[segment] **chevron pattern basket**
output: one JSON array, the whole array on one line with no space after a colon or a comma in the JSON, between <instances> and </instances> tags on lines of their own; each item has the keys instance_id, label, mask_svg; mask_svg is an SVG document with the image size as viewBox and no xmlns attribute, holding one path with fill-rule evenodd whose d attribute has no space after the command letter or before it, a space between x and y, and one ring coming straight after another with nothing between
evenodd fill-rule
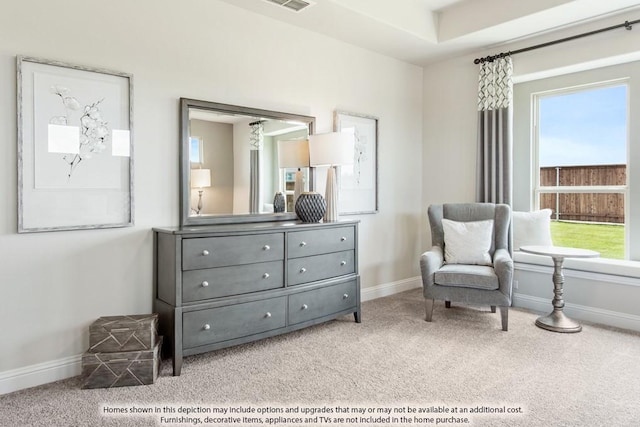
<instances>
[{"instance_id":1,"label":"chevron pattern basket","mask_svg":"<svg viewBox=\"0 0 640 427\"><path fill-rule=\"evenodd\" d=\"M100 317L90 326L90 344L89 351L94 353L101 352L135 351L146 350L154 349L157 339L158 314L135 315L111 316Z\"/></svg>"},{"instance_id":2,"label":"chevron pattern basket","mask_svg":"<svg viewBox=\"0 0 640 427\"><path fill-rule=\"evenodd\" d=\"M298 198L295 204L295 211L299 219L304 222L319 222L323 217L327 209L326 201L321 194L314 192L303 192Z\"/></svg>"}]
</instances>

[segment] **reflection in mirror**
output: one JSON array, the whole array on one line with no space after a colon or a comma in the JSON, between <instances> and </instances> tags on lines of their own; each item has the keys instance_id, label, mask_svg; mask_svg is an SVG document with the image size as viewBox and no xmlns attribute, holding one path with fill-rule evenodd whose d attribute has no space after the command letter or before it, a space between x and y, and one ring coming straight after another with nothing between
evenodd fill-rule
<instances>
[{"instance_id":1,"label":"reflection in mirror","mask_svg":"<svg viewBox=\"0 0 640 427\"><path fill-rule=\"evenodd\" d=\"M308 153L307 148L306 160L298 158L294 164L291 159L291 148L306 142L309 134L313 131L314 117L305 116L185 99L181 99L181 126L181 225L263 221L294 219L293 209L296 193L296 174L299 178L298 191L312 190L312 176L309 172ZM286 200L284 213L274 212L274 198L277 192L282 192Z\"/></svg>"},{"instance_id":2,"label":"reflection in mirror","mask_svg":"<svg viewBox=\"0 0 640 427\"><path fill-rule=\"evenodd\" d=\"M308 174L310 165L309 146L308 138L299 138L301 139L283 140L278 140L277 146L278 160L278 165L281 171L280 180L281 184L280 189L286 196L286 210L290 212L294 211L295 202L300 194L305 191L309 191L308 184Z\"/></svg>"}]
</instances>

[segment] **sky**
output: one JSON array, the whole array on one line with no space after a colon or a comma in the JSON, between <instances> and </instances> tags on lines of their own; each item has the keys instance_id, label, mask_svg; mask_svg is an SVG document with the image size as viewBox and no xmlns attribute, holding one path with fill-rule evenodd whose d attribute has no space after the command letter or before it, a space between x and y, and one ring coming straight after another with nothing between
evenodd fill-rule
<instances>
[{"instance_id":1,"label":"sky","mask_svg":"<svg viewBox=\"0 0 640 427\"><path fill-rule=\"evenodd\" d=\"M614 164L626 163L627 155L626 143L627 137L627 85L597 88L561 95L551 95L539 98L539 152L540 166L564 166Z\"/></svg>"}]
</instances>

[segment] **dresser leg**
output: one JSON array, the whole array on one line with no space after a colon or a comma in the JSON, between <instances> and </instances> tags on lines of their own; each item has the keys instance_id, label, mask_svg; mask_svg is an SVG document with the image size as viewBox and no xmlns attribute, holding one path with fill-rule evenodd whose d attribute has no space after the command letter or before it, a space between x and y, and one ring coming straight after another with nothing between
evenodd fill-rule
<instances>
[{"instance_id":1,"label":"dresser leg","mask_svg":"<svg viewBox=\"0 0 640 427\"><path fill-rule=\"evenodd\" d=\"M182 364L182 356L178 356L176 354L173 358L173 375L176 376L180 376L181 372Z\"/></svg>"},{"instance_id":2,"label":"dresser leg","mask_svg":"<svg viewBox=\"0 0 640 427\"><path fill-rule=\"evenodd\" d=\"M356 323L361 323L361 311L359 310L355 312L354 313L354 318Z\"/></svg>"},{"instance_id":3,"label":"dresser leg","mask_svg":"<svg viewBox=\"0 0 640 427\"><path fill-rule=\"evenodd\" d=\"M173 372L174 376L179 376L181 373L182 364L183 360L183 340L182 331L183 327L182 322L182 307L178 307L174 308L173 319Z\"/></svg>"}]
</instances>

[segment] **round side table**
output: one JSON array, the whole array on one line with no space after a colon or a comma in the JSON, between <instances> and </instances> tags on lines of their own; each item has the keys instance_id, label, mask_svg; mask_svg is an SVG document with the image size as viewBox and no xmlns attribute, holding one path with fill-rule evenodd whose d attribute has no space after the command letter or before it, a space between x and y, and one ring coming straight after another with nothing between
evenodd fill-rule
<instances>
[{"instance_id":1,"label":"round side table","mask_svg":"<svg viewBox=\"0 0 640 427\"><path fill-rule=\"evenodd\" d=\"M520 251L540 255L550 256L553 260L554 264L553 285L554 283L554 297L552 301L553 310L549 315L539 317L536 321L536 325L541 328L555 332L568 333L581 332L582 326L565 315L563 311L564 306L563 291L564 280L563 271L563 262L565 258L590 258L599 257L599 253L595 251L583 249L553 246L521 246Z\"/></svg>"}]
</instances>

